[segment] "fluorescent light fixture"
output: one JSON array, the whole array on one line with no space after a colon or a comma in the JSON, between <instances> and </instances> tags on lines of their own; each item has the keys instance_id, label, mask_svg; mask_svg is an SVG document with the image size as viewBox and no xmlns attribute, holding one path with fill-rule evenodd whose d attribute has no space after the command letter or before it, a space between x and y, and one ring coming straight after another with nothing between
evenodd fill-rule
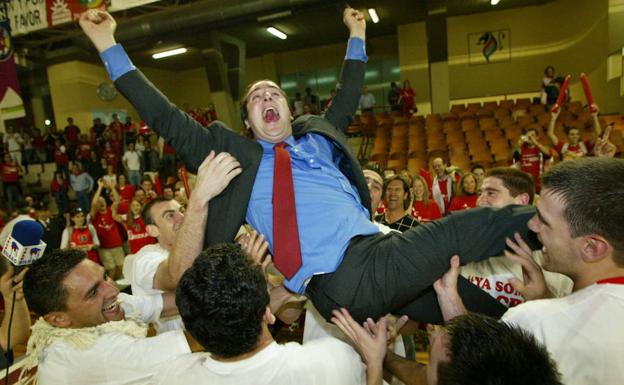
<instances>
[{"instance_id":1,"label":"fluorescent light fixture","mask_svg":"<svg viewBox=\"0 0 624 385\"><path fill-rule=\"evenodd\" d=\"M370 16L373 23L378 23L380 20L378 16L377 12L375 8L368 8L368 12Z\"/></svg>"},{"instance_id":2,"label":"fluorescent light fixture","mask_svg":"<svg viewBox=\"0 0 624 385\"><path fill-rule=\"evenodd\" d=\"M500 0L491 0L490 2L493 6L498 4Z\"/></svg>"},{"instance_id":3,"label":"fluorescent light fixture","mask_svg":"<svg viewBox=\"0 0 624 385\"><path fill-rule=\"evenodd\" d=\"M187 52L187 48L175 48L177 49L173 49L156 53L152 55L153 60L154 59L159 59L171 56L182 54Z\"/></svg>"},{"instance_id":4,"label":"fluorescent light fixture","mask_svg":"<svg viewBox=\"0 0 624 385\"><path fill-rule=\"evenodd\" d=\"M287 39L287 35L285 33L274 27L270 26L271 27L267 27L267 31L276 37L283 40Z\"/></svg>"}]
</instances>

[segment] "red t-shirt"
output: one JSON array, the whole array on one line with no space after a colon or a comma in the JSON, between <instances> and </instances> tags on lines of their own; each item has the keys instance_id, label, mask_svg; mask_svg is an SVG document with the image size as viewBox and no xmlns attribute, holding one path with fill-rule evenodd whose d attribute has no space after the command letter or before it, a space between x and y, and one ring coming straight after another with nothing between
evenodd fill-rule
<instances>
[{"instance_id":1,"label":"red t-shirt","mask_svg":"<svg viewBox=\"0 0 624 385\"><path fill-rule=\"evenodd\" d=\"M1 165L2 178L3 182L8 183L15 183L19 181L19 167L15 164L7 164L5 163Z\"/></svg>"},{"instance_id":2,"label":"red t-shirt","mask_svg":"<svg viewBox=\"0 0 624 385\"><path fill-rule=\"evenodd\" d=\"M67 126L65 129L65 137L66 141L70 144L75 145L78 143L80 134L80 128L74 125L70 125L72 126Z\"/></svg>"},{"instance_id":3,"label":"red t-shirt","mask_svg":"<svg viewBox=\"0 0 624 385\"><path fill-rule=\"evenodd\" d=\"M520 170L528 173L532 175L536 190L539 191L540 177L543 170L543 154L537 146L530 147L525 144L523 144L520 149Z\"/></svg>"},{"instance_id":4,"label":"red t-shirt","mask_svg":"<svg viewBox=\"0 0 624 385\"><path fill-rule=\"evenodd\" d=\"M112 212L109 206L105 213L97 212L94 219L92 221L98 235L100 242L102 248L113 248L122 246L123 242L117 225L112 216Z\"/></svg>"},{"instance_id":5,"label":"red t-shirt","mask_svg":"<svg viewBox=\"0 0 624 385\"><path fill-rule=\"evenodd\" d=\"M90 158L90 154L92 149L92 147L91 143L87 142L81 142L78 147L78 158L82 160L87 160Z\"/></svg>"},{"instance_id":6,"label":"red t-shirt","mask_svg":"<svg viewBox=\"0 0 624 385\"><path fill-rule=\"evenodd\" d=\"M117 156L114 150L110 149L111 150L104 150L102 154L102 157L106 159L107 163L108 164L112 166L114 170L116 170L117 164Z\"/></svg>"},{"instance_id":7,"label":"red t-shirt","mask_svg":"<svg viewBox=\"0 0 624 385\"><path fill-rule=\"evenodd\" d=\"M449 211L457 211L476 207L476 203L479 196L478 194L473 194L475 195L456 196L452 198L449 208Z\"/></svg>"},{"instance_id":8,"label":"red t-shirt","mask_svg":"<svg viewBox=\"0 0 624 385\"><path fill-rule=\"evenodd\" d=\"M73 226L72 231L70 238L70 242L69 246L71 247L87 245L93 245L93 239L88 227L78 228ZM100 261L97 252L94 250L88 250L87 253L88 258L93 261L100 264Z\"/></svg>"},{"instance_id":9,"label":"red t-shirt","mask_svg":"<svg viewBox=\"0 0 624 385\"><path fill-rule=\"evenodd\" d=\"M124 124L118 121L114 121L110 123L109 128L111 131L113 135L113 139L120 139L124 130Z\"/></svg>"},{"instance_id":10,"label":"red t-shirt","mask_svg":"<svg viewBox=\"0 0 624 385\"><path fill-rule=\"evenodd\" d=\"M146 227L141 217L135 218L134 222L131 226L128 222L127 225L128 243L130 248L130 252L134 254L138 252L142 247L150 244L154 244L158 241L149 235L146 230Z\"/></svg>"},{"instance_id":11,"label":"red t-shirt","mask_svg":"<svg viewBox=\"0 0 624 385\"><path fill-rule=\"evenodd\" d=\"M55 147L54 152L54 158L55 162L59 165L69 165L69 158L66 152L62 150L63 145L58 147Z\"/></svg>"},{"instance_id":12,"label":"red t-shirt","mask_svg":"<svg viewBox=\"0 0 624 385\"><path fill-rule=\"evenodd\" d=\"M581 157L588 156L592 152L593 146L592 141L585 141L579 142L575 145L571 145L568 143L560 140L555 147L556 152L565 160L565 153L571 153L576 155L576 157Z\"/></svg>"},{"instance_id":13,"label":"red t-shirt","mask_svg":"<svg viewBox=\"0 0 624 385\"><path fill-rule=\"evenodd\" d=\"M419 220L419 222L425 222L434 220L442 217L440 209L435 201L429 200L429 205L425 206L424 201L414 201L411 215Z\"/></svg>"}]
</instances>

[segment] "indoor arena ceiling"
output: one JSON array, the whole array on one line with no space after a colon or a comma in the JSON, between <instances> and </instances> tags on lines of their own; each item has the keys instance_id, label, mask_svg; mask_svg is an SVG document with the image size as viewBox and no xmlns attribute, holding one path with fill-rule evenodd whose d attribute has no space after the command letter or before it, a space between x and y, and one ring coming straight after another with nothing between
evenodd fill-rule
<instances>
[{"instance_id":1,"label":"indoor arena ceiling","mask_svg":"<svg viewBox=\"0 0 624 385\"><path fill-rule=\"evenodd\" d=\"M117 36L137 64L172 70L180 70L197 67L199 50L212 47L211 32L219 32L246 42L247 57L256 57L264 54L298 49L345 41L346 33L341 21L341 11L346 2L319 0L163 0L115 13L118 23ZM461 15L509 8L543 4L553 0L503 0L494 8L488 0L381 0L377 3L370 1L350 1L350 5L357 8L375 7L381 20L378 24L367 23L367 35L373 37L396 34L396 26L425 20L429 12L446 12L450 16ZM80 31L77 24L68 24L13 38L16 51L26 55L32 63L44 65L73 60L96 60L95 52ZM186 46L191 51L187 54L156 61L151 58L151 53L175 46ZM287 40L280 40L267 33L266 28L270 24L289 34Z\"/></svg>"}]
</instances>

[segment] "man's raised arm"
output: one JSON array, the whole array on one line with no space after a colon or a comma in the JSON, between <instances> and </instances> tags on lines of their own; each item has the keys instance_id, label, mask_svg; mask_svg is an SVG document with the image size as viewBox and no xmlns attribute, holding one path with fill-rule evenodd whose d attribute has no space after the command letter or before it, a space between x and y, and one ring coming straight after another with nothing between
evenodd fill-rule
<instances>
[{"instance_id":1,"label":"man's raised arm","mask_svg":"<svg viewBox=\"0 0 624 385\"><path fill-rule=\"evenodd\" d=\"M227 150L218 146L222 142L215 138L215 130L207 130L197 122L173 104L136 69L121 45L116 42L114 35L117 25L114 19L108 12L100 10L89 10L81 15L79 23L84 32L97 49L111 79L122 94L133 105L147 125L154 130L174 147L187 168L194 173L211 150L220 152Z\"/></svg>"},{"instance_id":2,"label":"man's raised arm","mask_svg":"<svg viewBox=\"0 0 624 385\"><path fill-rule=\"evenodd\" d=\"M217 155L211 151L199 168L195 186L189 200L183 224L177 233L175 243L171 252L167 259L160 263L154 277L154 289L168 291L175 290L178 282L182 275L192 264L201 251L203 246L208 216L208 204L210 200L217 196L225 189L232 179L241 173L240 163L228 153L221 153Z\"/></svg>"},{"instance_id":3,"label":"man's raised arm","mask_svg":"<svg viewBox=\"0 0 624 385\"><path fill-rule=\"evenodd\" d=\"M351 8L345 8L343 15L343 21L349 30L349 38L347 50L337 89L337 93L324 117L342 131L346 130L351 121L351 119L357 108L360 96L360 92L364 81L365 63L368 59L365 50L366 22L363 14L360 12Z\"/></svg>"}]
</instances>

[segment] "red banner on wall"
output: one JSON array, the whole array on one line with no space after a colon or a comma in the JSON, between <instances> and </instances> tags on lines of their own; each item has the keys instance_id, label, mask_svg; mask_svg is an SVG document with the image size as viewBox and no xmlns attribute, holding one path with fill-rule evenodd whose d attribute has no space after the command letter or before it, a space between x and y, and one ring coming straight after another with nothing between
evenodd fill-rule
<instances>
[{"instance_id":1,"label":"red banner on wall","mask_svg":"<svg viewBox=\"0 0 624 385\"><path fill-rule=\"evenodd\" d=\"M46 0L46 8L49 28L61 24L74 21L78 19L82 13L90 9L102 9L106 10L108 3L106 0Z\"/></svg>"},{"instance_id":2,"label":"red banner on wall","mask_svg":"<svg viewBox=\"0 0 624 385\"><path fill-rule=\"evenodd\" d=\"M11 40L9 24L8 20L4 20L0 22L0 108L7 108L17 106L22 104L22 100L19 96L20 90L17 74L17 71L13 55L13 48Z\"/></svg>"}]
</instances>

